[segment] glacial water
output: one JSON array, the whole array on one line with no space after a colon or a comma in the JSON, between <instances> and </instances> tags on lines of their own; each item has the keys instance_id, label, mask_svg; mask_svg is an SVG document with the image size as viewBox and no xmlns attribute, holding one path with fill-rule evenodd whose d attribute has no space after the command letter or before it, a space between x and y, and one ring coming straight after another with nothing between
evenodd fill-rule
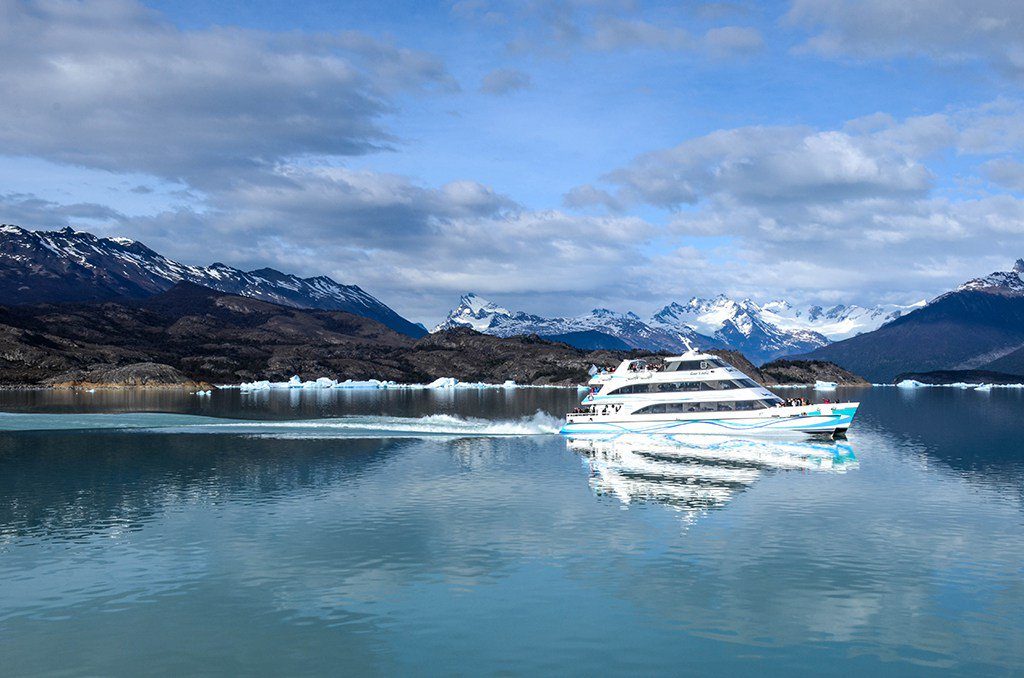
<instances>
[{"instance_id":1,"label":"glacial water","mask_svg":"<svg viewBox=\"0 0 1024 678\"><path fill-rule=\"evenodd\" d=\"M0 393L0 675L453 675L507 674L928 675L1021 674L1024 665L1024 392L877 388L844 392L864 403L847 440L622 437L568 440L552 432L578 397L572 390L214 393L209 399L174 393Z\"/></svg>"}]
</instances>

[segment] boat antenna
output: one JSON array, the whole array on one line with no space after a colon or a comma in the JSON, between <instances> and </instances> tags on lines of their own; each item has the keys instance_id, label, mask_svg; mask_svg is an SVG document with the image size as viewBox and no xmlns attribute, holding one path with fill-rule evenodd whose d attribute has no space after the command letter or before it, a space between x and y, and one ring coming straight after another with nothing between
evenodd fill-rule
<instances>
[{"instance_id":1,"label":"boat antenna","mask_svg":"<svg viewBox=\"0 0 1024 678\"><path fill-rule=\"evenodd\" d=\"M686 347L688 352L696 352L696 349L688 338L680 336L680 338Z\"/></svg>"}]
</instances>

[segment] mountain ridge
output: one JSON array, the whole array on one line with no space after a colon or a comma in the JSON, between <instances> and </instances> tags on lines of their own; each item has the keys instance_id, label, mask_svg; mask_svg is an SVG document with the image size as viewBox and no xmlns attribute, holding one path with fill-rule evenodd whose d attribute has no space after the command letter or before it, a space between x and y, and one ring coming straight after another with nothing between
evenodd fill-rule
<instances>
[{"instance_id":1,"label":"mountain ridge","mask_svg":"<svg viewBox=\"0 0 1024 678\"><path fill-rule=\"evenodd\" d=\"M672 302L656 312L646 321L634 312L619 313L600 307L580 316L549 318L521 311L512 311L469 291L461 296L459 302L432 331L440 331L454 327L469 327L477 331L502 336L514 336L518 334L561 335L586 331L603 333L624 342L632 348L653 351L685 351L688 342L706 349L729 348L739 350L756 362L768 362L778 358L807 352L831 343L831 338L813 328L816 324L827 327L845 336L864 330L869 331L900 316L906 307L895 306L867 308L856 306L836 305L829 309L813 306L806 310L796 309L787 302L778 300L759 305L749 299L736 301L724 295L710 298L693 297L685 304Z\"/></svg>"},{"instance_id":2,"label":"mountain ridge","mask_svg":"<svg viewBox=\"0 0 1024 678\"><path fill-rule=\"evenodd\" d=\"M986 370L1024 375L1024 260L1017 260L1010 271L1000 271L968 281L949 292L940 295L927 304L871 332L847 339L796 357L803 359L822 359L831 361L875 381L891 381L900 374L955 370Z\"/></svg>"},{"instance_id":3,"label":"mountain ridge","mask_svg":"<svg viewBox=\"0 0 1024 678\"><path fill-rule=\"evenodd\" d=\"M0 227L0 304L16 305L40 303L109 301L117 299L143 299L170 289L177 283L189 282L220 291L299 308L343 311L380 321L393 329L414 338L422 337L426 332L356 285L341 284L326 276L304 278L267 268L245 271L217 262L205 267L182 264L160 254L138 241L119 237L104 238L68 227L54 231L34 231L3 223Z\"/></svg>"}]
</instances>

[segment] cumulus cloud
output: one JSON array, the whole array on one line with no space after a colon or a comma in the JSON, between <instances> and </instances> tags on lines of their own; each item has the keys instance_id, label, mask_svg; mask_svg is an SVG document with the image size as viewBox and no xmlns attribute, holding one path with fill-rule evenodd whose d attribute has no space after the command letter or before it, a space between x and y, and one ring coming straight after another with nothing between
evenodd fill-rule
<instances>
[{"instance_id":1,"label":"cumulus cloud","mask_svg":"<svg viewBox=\"0 0 1024 678\"><path fill-rule=\"evenodd\" d=\"M235 172L264 168L285 158L307 154L358 155L386 146L393 141L378 120L392 108L387 95L398 89L454 86L441 63L428 55L391 46L354 32L311 34L274 33L228 28L181 30L153 11L131 0L46 1L5 3L0 11L0 50L5 55L0 80L5 102L0 109L0 153L35 156L59 162L124 172L137 171L198 186L228 181Z\"/></svg>"},{"instance_id":2,"label":"cumulus cloud","mask_svg":"<svg viewBox=\"0 0 1024 678\"><path fill-rule=\"evenodd\" d=\"M1024 200L1014 194L977 192L965 196L938 187L928 164L954 152L971 156L983 151L1001 155L980 165L988 179L1014 191L1024 187L1024 164L1018 159L1023 147L1016 123L1024 121L1019 105L1003 101L977 108L898 120L884 114L859 118L831 131L802 127L745 127L718 131L685 141L674 147L648 153L605 175L603 182L579 186L564 197L567 207L649 205L670 211L669 228L682 238L730 238L728 264L703 273L702 281L757 297L762 289L790 290L798 296L849 301L854 294L869 300L887 294L905 302L913 296L927 296L981 271L978 265L1004 267L1024 252ZM668 284L679 260L669 252L651 259L649 270ZM1006 252L1007 262L992 256L995 251Z\"/></svg>"},{"instance_id":3,"label":"cumulus cloud","mask_svg":"<svg viewBox=\"0 0 1024 678\"><path fill-rule=\"evenodd\" d=\"M621 187L620 197L671 208L719 195L727 196L740 202L818 202L862 196L923 194L931 184L931 175L922 164L900 152L874 143L872 136L855 136L841 131L818 131L801 127L748 127L719 131L687 141L673 148L642 155L626 167L608 174L607 180Z\"/></svg>"},{"instance_id":4,"label":"cumulus cloud","mask_svg":"<svg viewBox=\"0 0 1024 678\"><path fill-rule=\"evenodd\" d=\"M1024 76L1024 4L1010 0L978 0L968 3L957 0L902 0L898 3L887 0L794 0L785 20L789 24L809 29L813 34L802 46L803 50L831 57L875 58L886 59L910 56L925 56L945 63L984 60L1016 77Z\"/></svg>"},{"instance_id":5,"label":"cumulus cloud","mask_svg":"<svg viewBox=\"0 0 1024 678\"><path fill-rule=\"evenodd\" d=\"M532 81L529 75L516 69L508 68L499 68L488 73L482 80L480 90L485 94L502 95L521 90L532 88Z\"/></svg>"}]
</instances>

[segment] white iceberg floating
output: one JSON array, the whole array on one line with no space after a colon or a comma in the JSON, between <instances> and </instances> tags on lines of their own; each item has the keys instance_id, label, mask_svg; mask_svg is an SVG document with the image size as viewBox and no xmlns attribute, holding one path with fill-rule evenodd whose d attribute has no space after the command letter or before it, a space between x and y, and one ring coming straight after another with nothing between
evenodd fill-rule
<instances>
[{"instance_id":1,"label":"white iceberg floating","mask_svg":"<svg viewBox=\"0 0 1024 678\"><path fill-rule=\"evenodd\" d=\"M909 379L905 379L897 383L896 386L897 388L908 389L919 388L928 386L928 385L918 381Z\"/></svg>"},{"instance_id":2,"label":"white iceberg floating","mask_svg":"<svg viewBox=\"0 0 1024 678\"><path fill-rule=\"evenodd\" d=\"M268 380L260 380L233 385L222 385L218 388L238 389L244 392L250 392L292 389L313 390L339 389L346 390L410 389L433 390L464 389L561 388L567 387L557 385L519 385L513 380L507 380L500 384L477 382L462 382L453 377L441 377L427 384L404 384L391 381L371 380L350 380L340 381L326 377L321 377L312 381L304 381L297 375L284 382L272 382ZM571 386L567 388L577 388L586 389L586 386Z\"/></svg>"},{"instance_id":3,"label":"white iceberg floating","mask_svg":"<svg viewBox=\"0 0 1024 678\"><path fill-rule=\"evenodd\" d=\"M837 382L828 381L816 380L814 384L815 390L834 390L838 386Z\"/></svg>"},{"instance_id":4,"label":"white iceberg floating","mask_svg":"<svg viewBox=\"0 0 1024 678\"><path fill-rule=\"evenodd\" d=\"M1007 384L974 383L962 382L957 382L946 384L928 384L913 380L908 379L895 384L899 388L955 388L965 390L973 389L973 390L985 392L995 389L1020 389L1024 388L1024 384L1019 383Z\"/></svg>"}]
</instances>

